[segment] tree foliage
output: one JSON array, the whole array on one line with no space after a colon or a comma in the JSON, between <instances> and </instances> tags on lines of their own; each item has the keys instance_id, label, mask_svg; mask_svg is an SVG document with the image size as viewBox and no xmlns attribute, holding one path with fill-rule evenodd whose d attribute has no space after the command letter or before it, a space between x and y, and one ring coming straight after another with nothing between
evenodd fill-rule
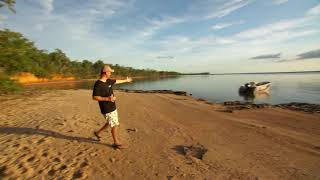
<instances>
[{"instance_id":1,"label":"tree foliage","mask_svg":"<svg viewBox=\"0 0 320 180\"><path fill-rule=\"evenodd\" d=\"M45 50L41 50L36 47L33 42L24 37L21 33L15 32L6 29L4 30L0 30L0 69L3 69L5 74L9 75L13 75L20 72L29 72L39 77L45 77L49 78L55 75L70 76L74 76L78 78L94 78L98 76L101 68L105 63L101 60L94 62L87 60L78 61L72 60L60 49L55 49L52 53ZM179 74L175 72L157 71L149 69L135 69L131 67L126 67L116 64L114 65L110 64L111 67L115 69L115 75L122 76L158 76L175 75Z\"/></svg>"},{"instance_id":2,"label":"tree foliage","mask_svg":"<svg viewBox=\"0 0 320 180\"><path fill-rule=\"evenodd\" d=\"M15 9L13 7L16 2L15 0L0 0L0 8L5 7L3 6L7 6L9 10L15 13Z\"/></svg>"}]
</instances>

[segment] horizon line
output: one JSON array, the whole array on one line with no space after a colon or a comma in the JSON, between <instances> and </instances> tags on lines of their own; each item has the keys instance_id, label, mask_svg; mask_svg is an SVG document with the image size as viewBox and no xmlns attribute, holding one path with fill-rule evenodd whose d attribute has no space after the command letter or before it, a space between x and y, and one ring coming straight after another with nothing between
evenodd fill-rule
<instances>
[{"instance_id":1,"label":"horizon line","mask_svg":"<svg viewBox=\"0 0 320 180\"><path fill-rule=\"evenodd\" d=\"M287 71L281 72L250 72L244 73L246 72L238 73L210 73L210 75L221 75L236 74L274 74L289 73L316 73L314 72L320 73L320 70L315 70L317 71L289 71L285 72ZM194 74L196 74L195 72Z\"/></svg>"}]
</instances>

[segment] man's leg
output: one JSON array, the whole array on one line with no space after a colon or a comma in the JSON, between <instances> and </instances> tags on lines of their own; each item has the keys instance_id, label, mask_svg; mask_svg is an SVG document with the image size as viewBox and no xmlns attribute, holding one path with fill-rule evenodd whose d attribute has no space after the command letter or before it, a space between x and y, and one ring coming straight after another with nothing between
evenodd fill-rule
<instances>
[{"instance_id":1,"label":"man's leg","mask_svg":"<svg viewBox=\"0 0 320 180\"><path fill-rule=\"evenodd\" d=\"M118 130L119 130L119 126L118 115L117 110L116 110L110 114L110 120L111 132L114 142L114 147L117 148L121 149L126 148L128 148L120 142Z\"/></svg>"},{"instance_id":2,"label":"man's leg","mask_svg":"<svg viewBox=\"0 0 320 180\"><path fill-rule=\"evenodd\" d=\"M112 145L116 148L121 149L125 149L129 147L127 146L126 145L121 143L118 137L119 137L118 135L119 125L117 125L111 128L111 130L112 136L114 141L114 145Z\"/></svg>"},{"instance_id":3,"label":"man's leg","mask_svg":"<svg viewBox=\"0 0 320 180\"><path fill-rule=\"evenodd\" d=\"M99 130L95 132L96 136L100 137L99 136L99 134L104 130L107 128L109 123L107 123L109 122L105 123L105 125Z\"/></svg>"},{"instance_id":4,"label":"man's leg","mask_svg":"<svg viewBox=\"0 0 320 180\"><path fill-rule=\"evenodd\" d=\"M118 138L118 125L115 126L111 128L111 132L114 142L115 145L120 144L121 144Z\"/></svg>"}]
</instances>

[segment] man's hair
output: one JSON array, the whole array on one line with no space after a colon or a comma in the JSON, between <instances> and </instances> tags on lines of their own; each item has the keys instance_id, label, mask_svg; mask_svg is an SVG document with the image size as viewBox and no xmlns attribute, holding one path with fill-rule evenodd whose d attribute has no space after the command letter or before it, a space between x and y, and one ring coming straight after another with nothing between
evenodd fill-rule
<instances>
[{"instance_id":1,"label":"man's hair","mask_svg":"<svg viewBox=\"0 0 320 180\"><path fill-rule=\"evenodd\" d=\"M105 73L109 71L111 72L115 72L113 71L115 70L111 69L111 66L107 64L104 64L101 68L100 72L100 76L105 75L103 74L107 74Z\"/></svg>"},{"instance_id":2,"label":"man's hair","mask_svg":"<svg viewBox=\"0 0 320 180\"><path fill-rule=\"evenodd\" d=\"M103 72L105 66L110 66L108 64L104 64L101 68L100 71L100 75L105 74L104 70Z\"/></svg>"},{"instance_id":3,"label":"man's hair","mask_svg":"<svg viewBox=\"0 0 320 180\"><path fill-rule=\"evenodd\" d=\"M100 75L105 74L105 72L103 72L103 66L100 71Z\"/></svg>"}]
</instances>

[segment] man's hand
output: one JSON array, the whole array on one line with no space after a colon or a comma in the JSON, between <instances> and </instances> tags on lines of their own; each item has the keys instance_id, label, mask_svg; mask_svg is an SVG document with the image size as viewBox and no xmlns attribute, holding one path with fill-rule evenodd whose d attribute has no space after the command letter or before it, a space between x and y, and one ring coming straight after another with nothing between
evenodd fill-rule
<instances>
[{"instance_id":1,"label":"man's hand","mask_svg":"<svg viewBox=\"0 0 320 180\"><path fill-rule=\"evenodd\" d=\"M116 97L112 95L110 97L110 101L113 102L117 101L116 100Z\"/></svg>"},{"instance_id":2,"label":"man's hand","mask_svg":"<svg viewBox=\"0 0 320 180\"><path fill-rule=\"evenodd\" d=\"M132 82L132 78L127 76L127 77L126 81L130 83Z\"/></svg>"},{"instance_id":3,"label":"man's hand","mask_svg":"<svg viewBox=\"0 0 320 180\"><path fill-rule=\"evenodd\" d=\"M116 84L127 83L131 83L133 81L132 78L128 77L125 79L120 79L122 80L118 79L120 80L116 80Z\"/></svg>"}]
</instances>

